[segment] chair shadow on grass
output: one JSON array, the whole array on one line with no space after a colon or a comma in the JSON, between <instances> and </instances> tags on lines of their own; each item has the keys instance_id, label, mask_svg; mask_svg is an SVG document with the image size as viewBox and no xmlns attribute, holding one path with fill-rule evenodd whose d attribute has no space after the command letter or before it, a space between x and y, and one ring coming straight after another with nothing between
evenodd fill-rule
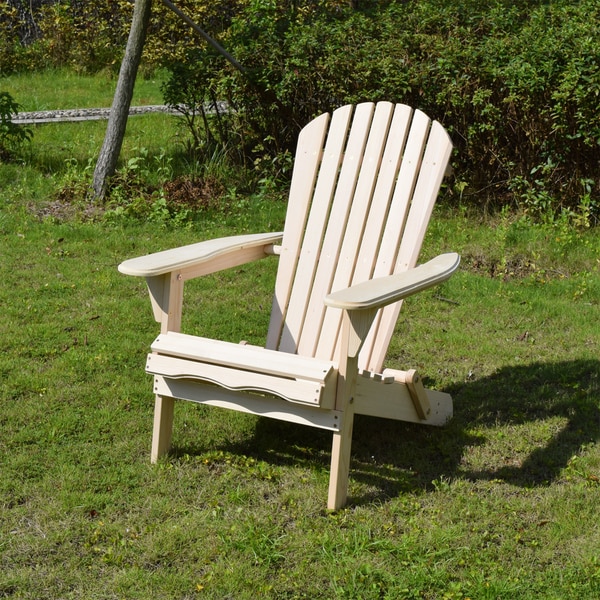
<instances>
[{"instance_id":1,"label":"chair shadow on grass","mask_svg":"<svg viewBox=\"0 0 600 600\"><path fill-rule=\"evenodd\" d=\"M600 360L576 360L556 363L540 363L502 368L487 377L453 385L445 390L453 395L455 416L445 427L437 428L362 416L355 417L352 451L351 478L367 491L349 498L350 505L382 501L409 492L425 492L444 479L485 480L501 480L514 485L526 487L545 486L557 479L572 457L586 444L600 440ZM242 442L222 445L218 450L246 455L277 465L309 465L328 470L332 435L328 432L263 418L257 421L254 435ZM483 466L474 470L464 458L470 448L487 445ZM542 433L534 432L532 441L526 441L528 424L550 420L556 421ZM202 453L201 447L174 449L176 455ZM509 455L514 444L519 446L520 454ZM504 437L504 445L495 440Z\"/></svg>"}]
</instances>

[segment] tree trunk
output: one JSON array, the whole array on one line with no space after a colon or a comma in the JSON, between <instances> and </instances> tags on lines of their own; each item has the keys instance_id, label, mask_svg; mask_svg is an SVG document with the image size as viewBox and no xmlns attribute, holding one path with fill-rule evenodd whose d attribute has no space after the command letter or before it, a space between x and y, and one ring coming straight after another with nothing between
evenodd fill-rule
<instances>
[{"instance_id":1,"label":"tree trunk","mask_svg":"<svg viewBox=\"0 0 600 600\"><path fill-rule=\"evenodd\" d=\"M112 105L104 141L94 172L93 187L96 198L102 199L106 192L109 179L115 172L124 136L137 73L142 53L151 12L151 0L136 0L133 15L131 28L125 53L121 66L117 85Z\"/></svg>"}]
</instances>

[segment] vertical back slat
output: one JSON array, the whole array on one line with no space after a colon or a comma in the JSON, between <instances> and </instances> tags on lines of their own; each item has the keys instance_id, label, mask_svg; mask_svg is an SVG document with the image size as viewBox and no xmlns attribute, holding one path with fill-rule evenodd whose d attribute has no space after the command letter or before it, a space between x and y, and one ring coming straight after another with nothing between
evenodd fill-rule
<instances>
[{"instance_id":1,"label":"vertical back slat","mask_svg":"<svg viewBox=\"0 0 600 600\"><path fill-rule=\"evenodd\" d=\"M371 123L374 108L374 104L366 103L357 106L354 113L336 188L319 257L312 290L294 290L301 294L308 294L310 298L302 331L294 332L296 345L302 343L304 348L314 346L320 335L325 308L323 300L331 288L335 267L339 259L339 255L358 178L362 164L363 154ZM308 356L314 356L314 351L304 350ZM307 231L307 236L312 235Z\"/></svg>"},{"instance_id":2,"label":"vertical back slat","mask_svg":"<svg viewBox=\"0 0 600 600\"><path fill-rule=\"evenodd\" d=\"M354 276L352 283L357 283L371 278L374 274L378 262L384 257L380 250L385 227L390 211L390 203L392 199L411 120L412 110L406 105L396 105L379 173L371 207L369 211ZM392 214L391 219L398 219Z\"/></svg>"},{"instance_id":3,"label":"vertical back slat","mask_svg":"<svg viewBox=\"0 0 600 600\"><path fill-rule=\"evenodd\" d=\"M444 129L438 122L434 122L429 133L426 149L420 169L412 203L406 226L402 236L395 272L400 272L415 266L433 209L445 172L452 149L450 138Z\"/></svg>"},{"instance_id":4,"label":"vertical back slat","mask_svg":"<svg viewBox=\"0 0 600 600\"><path fill-rule=\"evenodd\" d=\"M311 204L315 182L322 157L323 144L330 118L328 114L323 114L308 124L300 133L294 165L282 244L266 346L271 349L277 349L287 311L293 278L296 268L300 249Z\"/></svg>"},{"instance_id":5,"label":"vertical back slat","mask_svg":"<svg viewBox=\"0 0 600 600\"><path fill-rule=\"evenodd\" d=\"M387 219L383 224L383 230L380 250L372 277L382 277L394 273L401 239L405 229L414 192L430 125L430 120L423 112L416 110L413 115L408 136L394 190L391 204ZM379 336L381 325L381 311L380 311L362 348L359 363L360 367L369 370L380 370L381 366L372 357L374 345Z\"/></svg>"},{"instance_id":6,"label":"vertical back slat","mask_svg":"<svg viewBox=\"0 0 600 600\"><path fill-rule=\"evenodd\" d=\"M394 272L399 273L415 266L419 255L425 234L452 150L452 143L446 131L438 122L433 122L427 141L427 144L418 176L409 213L403 233ZM373 340L369 364L369 368L380 370L402 305L400 301L383 309L376 329L372 330Z\"/></svg>"},{"instance_id":7,"label":"vertical back slat","mask_svg":"<svg viewBox=\"0 0 600 600\"><path fill-rule=\"evenodd\" d=\"M336 356L342 312L324 307L324 297L330 292L369 279L403 271L415 265L451 150L450 139L439 123L432 124L427 116L406 106L382 102L377 104L365 103L356 107L346 106L334 111L327 134L327 115L320 116L302 131L299 140L286 221L267 347L331 360ZM380 311L360 355L359 367L371 370L381 370L400 307L399 303Z\"/></svg>"},{"instance_id":8,"label":"vertical back slat","mask_svg":"<svg viewBox=\"0 0 600 600\"><path fill-rule=\"evenodd\" d=\"M370 211L384 150L393 114L394 107L391 103L379 102L376 107L370 127L359 176L351 204L347 226L341 241L341 248L338 260L334 267L332 283L328 292L345 288L351 285L359 256L363 235ZM324 310L324 316L315 356L327 359L333 359L341 325L342 311L329 308Z\"/></svg>"},{"instance_id":9,"label":"vertical back slat","mask_svg":"<svg viewBox=\"0 0 600 600\"><path fill-rule=\"evenodd\" d=\"M390 209L383 233L377 264L373 274L374 277L386 276L394 272L396 261L401 239L405 232L409 212L421 164L423 152L429 130L430 120L420 111L415 111L395 187Z\"/></svg>"},{"instance_id":10,"label":"vertical back slat","mask_svg":"<svg viewBox=\"0 0 600 600\"><path fill-rule=\"evenodd\" d=\"M288 352L297 352L309 301L328 220L332 201L338 180L340 164L342 160L352 113L352 106L346 106L334 112L332 118L314 193L314 198L306 229L307 235L303 238L298 262L293 281L293 291L290 297L285 324L278 346L280 350Z\"/></svg>"}]
</instances>

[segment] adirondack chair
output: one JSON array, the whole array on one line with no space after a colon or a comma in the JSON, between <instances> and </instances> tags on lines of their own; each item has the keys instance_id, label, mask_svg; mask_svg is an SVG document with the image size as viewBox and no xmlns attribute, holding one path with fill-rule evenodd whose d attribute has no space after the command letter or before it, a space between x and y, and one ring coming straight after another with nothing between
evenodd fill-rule
<instances>
[{"instance_id":1,"label":"adirondack chair","mask_svg":"<svg viewBox=\"0 0 600 600\"><path fill-rule=\"evenodd\" d=\"M242 235L202 242L125 261L118 267L122 273L146 278L156 321L160 323L160 332L147 358L146 371L154 376L155 416L151 460L155 461L170 448L175 398L256 414L328 430L333 434L328 508L337 509L346 504L354 414L360 414L441 426L453 415L450 395L425 389L417 372L382 369L385 356L403 298L448 279L460 264L457 253L443 254L420 266L415 266L430 215L450 157L451 141L441 125L404 105L384 102L345 106L316 118L300 132L289 198L289 205L283 232ZM265 348L192 336L180 332L184 281L274 254L280 255L270 323Z\"/></svg>"}]
</instances>

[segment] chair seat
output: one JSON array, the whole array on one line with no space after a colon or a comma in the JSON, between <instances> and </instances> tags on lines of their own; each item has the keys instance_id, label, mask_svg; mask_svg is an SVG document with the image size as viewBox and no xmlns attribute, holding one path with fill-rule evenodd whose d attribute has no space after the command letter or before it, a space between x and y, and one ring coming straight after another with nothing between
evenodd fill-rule
<instances>
[{"instance_id":1,"label":"chair seat","mask_svg":"<svg viewBox=\"0 0 600 600\"><path fill-rule=\"evenodd\" d=\"M335 399L336 366L333 362L265 349L261 347L238 344L172 332L159 335L151 347L153 353L148 355L146 372L172 379L191 379L213 384L234 391L244 391L275 396L288 401L328 409L333 407Z\"/></svg>"}]
</instances>

